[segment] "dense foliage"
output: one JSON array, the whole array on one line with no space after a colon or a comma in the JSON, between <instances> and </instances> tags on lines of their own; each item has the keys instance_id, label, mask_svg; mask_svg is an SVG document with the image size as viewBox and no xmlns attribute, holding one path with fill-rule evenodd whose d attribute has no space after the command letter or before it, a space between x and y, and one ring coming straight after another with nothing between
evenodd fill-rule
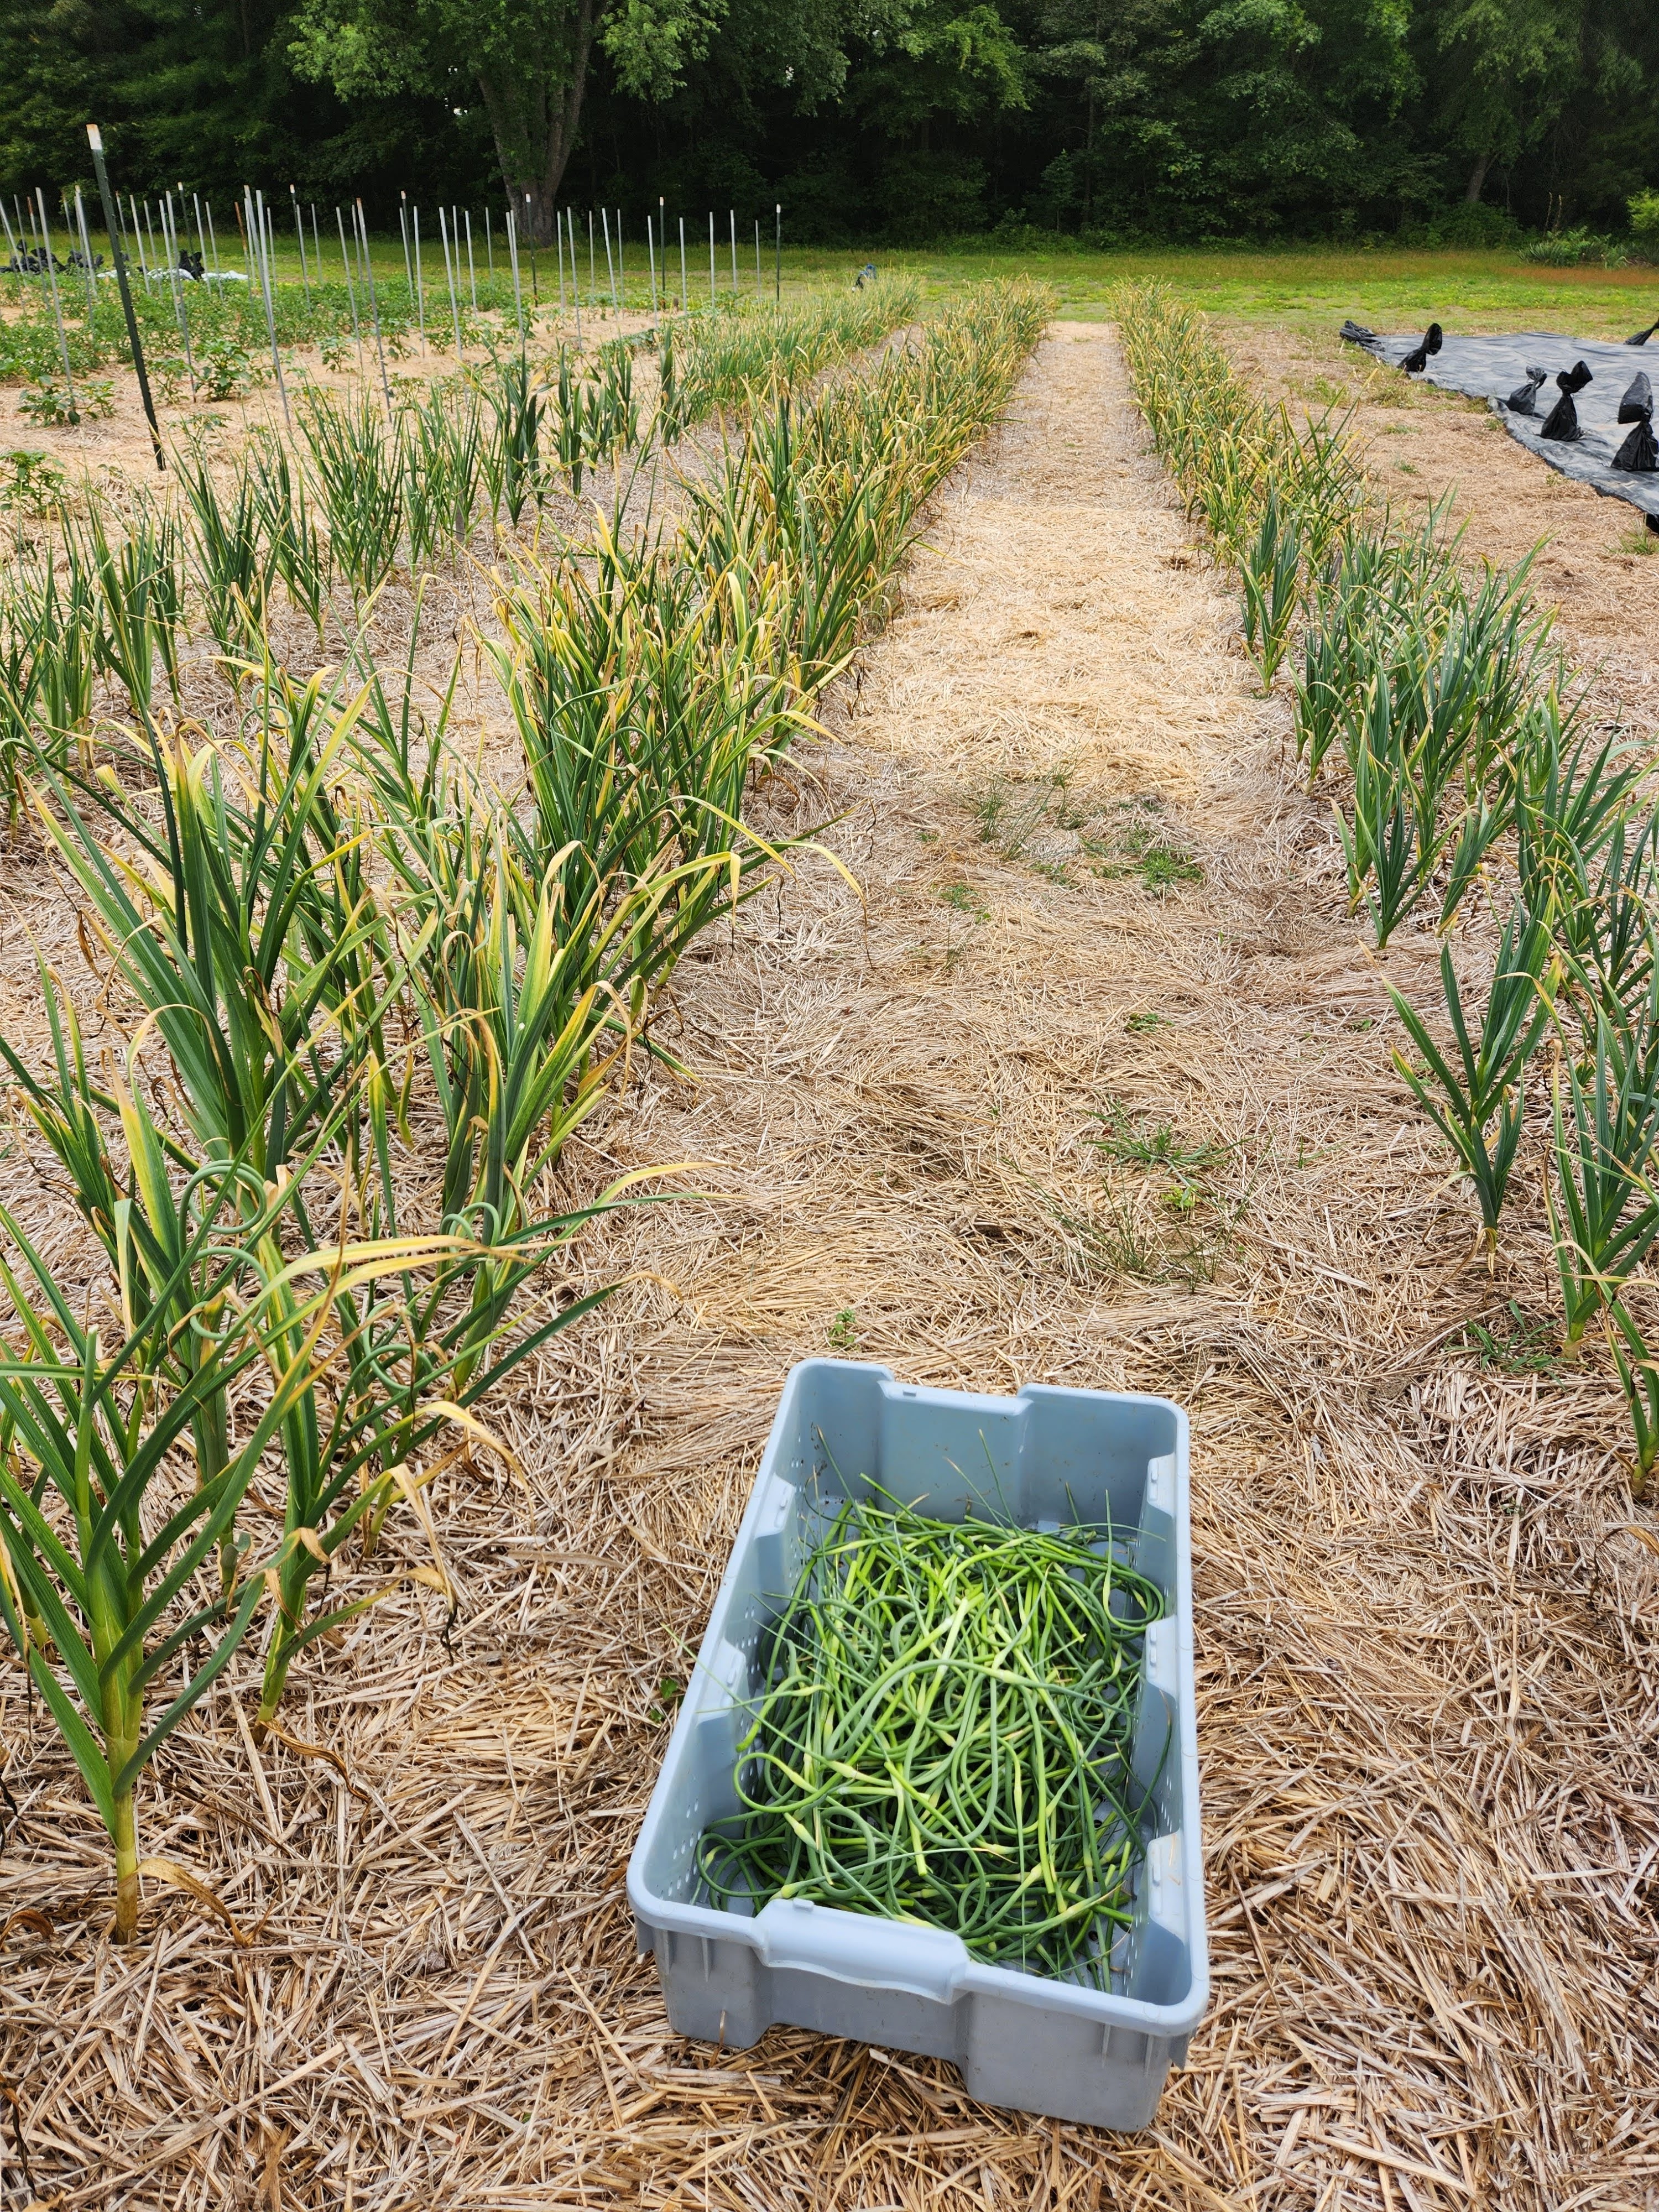
<instances>
[{"instance_id":1,"label":"dense foliage","mask_svg":"<svg viewBox=\"0 0 1659 2212\"><path fill-rule=\"evenodd\" d=\"M781 198L794 240L912 239L1032 225L1097 239L1400 234L1482 241L1506 223L1624 231L1630 198L1659 185L1659 12L1646 0L0 0L0 178L10 190L84 174L83 122L96 112L131 183L232 188L246 177L336 197L349 185L387 220L398 186L466 200L529 192L540 226L556 198L620 204L637 219L660 193L672 209L736 205L744 225Z\"/></svg>"}]
</instances>

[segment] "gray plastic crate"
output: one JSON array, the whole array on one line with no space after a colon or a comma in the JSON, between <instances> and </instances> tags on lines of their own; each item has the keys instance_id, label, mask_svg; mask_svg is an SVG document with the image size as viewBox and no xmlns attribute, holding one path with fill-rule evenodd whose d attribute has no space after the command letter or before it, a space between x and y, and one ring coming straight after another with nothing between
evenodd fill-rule
<instances>
[{"instance_id":1,"label":"gray plastic crate","mask_svg":"<svg viewBox=\"0 0 1659 2212\"><path fill-rule=\"evenodd\" d=\"M1033 1385L1010 1399L902 1386L883 1366L822 1359L792 1370L628 1872L641 1951L654 1953L671 2027L678 2033L740 2049L780 2022L957 2063L969 2095L989 2104L1125 2130L1151 2123L1170 2064L1180 2063L1207 2002L1192 1645L1187 1419L1179 1407L1157 1397ZM1106 1521L1132 1542L1134 1565L1164 1591L1170 1615L1148 1631L1133 1765L1149 1798L1131 1923L1115 1944L1108 1991L981 1963L951 1932L780 1899L750 1917L714 1904L696 1871L696 1847L708 1824L739 1810L733 1778L738 1745L748 1725L761 1634L791 1588L826 1510L873 1485L942 1519L974 1514L1024 1524Z\"/></svg>"}]
</instances>

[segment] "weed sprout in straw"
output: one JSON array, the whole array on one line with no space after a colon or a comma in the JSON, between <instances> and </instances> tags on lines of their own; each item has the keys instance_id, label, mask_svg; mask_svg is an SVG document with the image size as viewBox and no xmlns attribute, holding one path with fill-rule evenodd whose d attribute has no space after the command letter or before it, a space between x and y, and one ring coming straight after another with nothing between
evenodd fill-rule
<instances>
[{"instance_id":1,"label":"weed sprout in straw","mask_svg":"<svg viewBox=\"0 0 1659 2212\"><path fill-rule=\"evenodd\" d=\"M753 1723L739 1750L738 1784L744 1811L704 1834L699 1859L710 1889L722 1900L801 1897L836 1907L951 1929L983 1960L1105 1985L1113 1925L1125 1923L1144 1799L1130 1773L1144 1630L1164 1611L1158 1589L1114 1557L1109 1530L1079 1528L1042 1533L971 1519L956 1525L878 1497L843 1506L805 1563L773 1632Z\"/></svg>"}]
</instances>

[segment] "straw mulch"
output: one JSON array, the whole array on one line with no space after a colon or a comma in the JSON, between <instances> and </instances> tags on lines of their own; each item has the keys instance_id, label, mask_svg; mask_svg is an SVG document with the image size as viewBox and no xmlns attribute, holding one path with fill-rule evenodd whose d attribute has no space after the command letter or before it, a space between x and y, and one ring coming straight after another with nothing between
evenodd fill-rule
<instances>
[{"instance_id":1,"label":"straw mulch","mask_svg":"<svg viewBox=\"0 0 1659 2212\"><path fill-rule=\"evenodd\" d=\"M699 1197L614 1219L582 1249L586 1269L635 1279L496 1411L513 1462L480 1449L437 1486L434 1529L462 1601L452 1628L434 1591L404 1589L296 1669L282 1741L254 1752L237 1696L216 1694L142 1795L145 1847L191 1870L219 1905L151 1882L137 1950L110 1944L105 1849L63 1753L5 1669L0 2146L8 2202L76 2206L790 2208L1103 2207L1607 2212L1659 2203L1653 1757L1659 1525L1626 1494L1617 1395L1595 1355L1575 1374L1548 1365L1542 1215L1524 1191L1495 1277L1469 1261L1473 1219L1389 1061L1386 999L1344 900L1328 815L1289 787L1280 705L1253 699L1231 613L1149 461L1109 331L1069 326L1044 345L1008 430L941 503L898 619L847 694L833 738L763 799L773 827L823 821L866 896L815 858L682 974L665 1032L697 1073L695 1087L651 1074L567 1158L574 1188L645 1161L695 1160ZM1148 2136L1122 2140L971 2106L948 2067L777 2030L750 2053L677 2043L634 1947L622 1875L661 1747L667 1678L684 1677L786 1369L833 1341L919 1379L1004 1391L1036 1379L1168 1390L1193 1411L1198 1661L1215 2002ZM1431 978L1432 941L1405 932L1388 966L1407 986ZM1182 1175L1117 1157L1165 1121Z\"/></svg>"}]
</instances>

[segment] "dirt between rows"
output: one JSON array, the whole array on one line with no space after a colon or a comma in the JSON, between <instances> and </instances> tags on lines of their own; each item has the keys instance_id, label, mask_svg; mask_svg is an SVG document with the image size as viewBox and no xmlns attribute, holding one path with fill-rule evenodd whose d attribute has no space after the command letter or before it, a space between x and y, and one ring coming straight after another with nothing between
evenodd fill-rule
<instances>
[{"instance_id":1,"label":"dirt between rows","mask_svg":"<svg viewBox=\"0 0 1659 2212\"><path fill-rule=\"evenodd\" d=\"M239 1682L216 1692L143 1790L145 1847L190 1866L236 1926L185 1892L151 1886L136 1953L110 1944L104 1844L16 1669L0 1668L7 1953L0 2024L7 2185L54 2206L629 2207L764 2212L1106 2206L1231 2212L1648 2207L1659 2189L1654 1917L1655 1515L1630 1503L1612 1376L1528 1358L1549 1313L1536 1122L1496 1275L1471 1262L1473 1215L1391 1063L1384 971L1407 991L1434 988L1435 940L1407 928L1380 963L1350 919L1329 808L1289 773L1285 702L1255 697L1234 612L1151 457L1109 329L1060 325L1038 351L1006 427L939 498L891 629L865 653L823 740L758 794L763 826L819 831L860 887L811 853L679 975L665 1028L694 1079L647 1067L564 1159L566 1196L642 1164L688 1160L698 1196L611 1218L581 1249L571 1285L629 1277L611 1305L550 1347L495 1410L513 1462L480 1449L434 1486L434 1525L461 1606L404 1588L296 1668L282 1739L254 1749ZM1123 2139L972 2106L949 2066L776 2029L752 2052L677 2042L635 1942L621 1879L665 1738L787 1367L830 1346L887 1363L906 1379L1006 1392L1036 1380L1168 1391L1191 1411L1200 1723L1214 2002L1147 2136ZM1503 441L1414 396L1403 412L1422 472L1524 466ZM22 931L64 911L56 884L20 860L3 878L9 1016L28 1003ZM1259 343L1253 362L1305 380L1325 363ZM14 1193L39 1179L17 1150L3 1170Z\"/></svg>"},{"instance_id":2,"label":"dirt between rows","mask_svg":"<svg viewBox=\"0 0 1659 2212\"><path fill-rule=\"evenodd\" d=\"M1535 551L1531 574L1536 601L1554 612L1578 667L1595 678L1601 697L1616 705L1632 733L1650 741L1659 726L1659 538L1648 531L1641 511L1553 471L1516 444L1486 404L1412 380L1328 333L1232 319L1217 325L1231 355L1269 394L1300 411L1349 416L1375 484L1401 515L1422 514L1432 502L1446 501L1449 530L1464 529L1470 554L1511 567ZM1632 373L1648 361L1648 352L1632 349Z\"/></svg>"}]
</instances>

